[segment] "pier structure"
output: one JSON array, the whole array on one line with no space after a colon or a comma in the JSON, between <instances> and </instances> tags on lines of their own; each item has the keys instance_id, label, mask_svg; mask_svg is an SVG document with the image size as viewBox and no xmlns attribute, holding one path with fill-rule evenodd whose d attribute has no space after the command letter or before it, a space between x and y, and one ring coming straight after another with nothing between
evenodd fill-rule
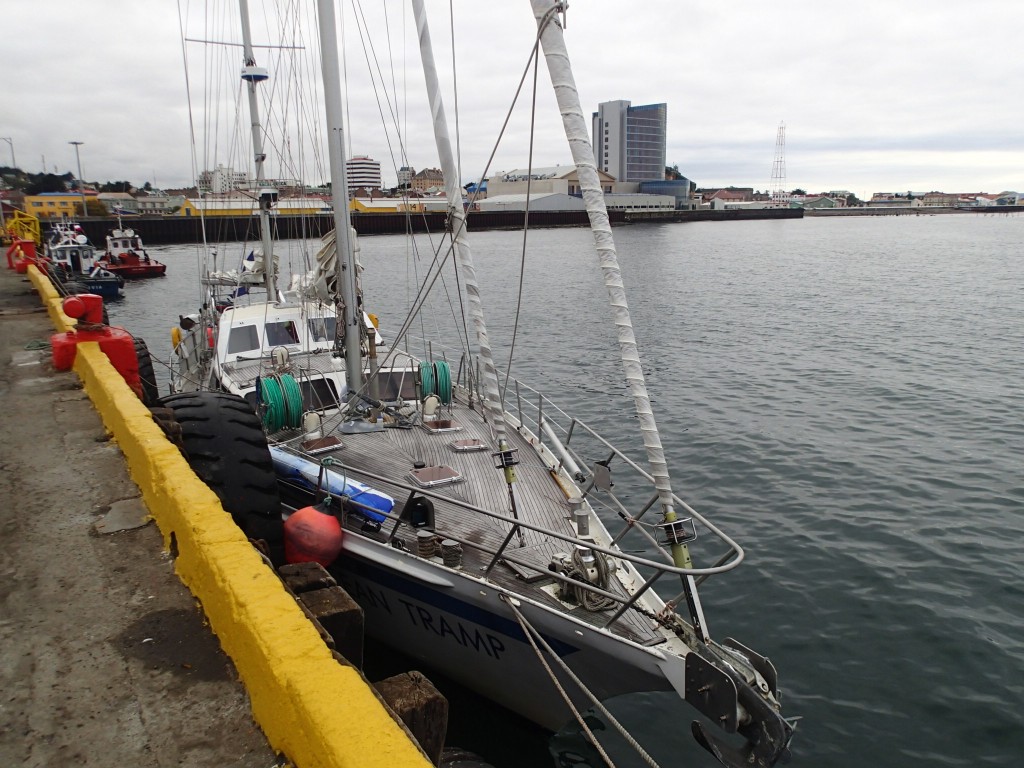
<instances>
[{"instance_id":1,"label":"pier structure","mask_svg":"<svg viewBox=\"0 0 1024 768\"><path fill-rule=\"evenodd\" d=\"M5 690L0 757L8 765L217 765L260 768L289 763L297 766L426 767L432 764L356 667L339 662L293 595L240 532L215 495L196 476L146 408L94 342L78 344L73 373L55 370L47 343L50 333L73 327L50 280L33 265L23 274L0 268L0 351L6 364L0 370L6 414L2 445L3 543L0 553L5 620L0 625L0 674Z\"/></svg>"}]
</instances>

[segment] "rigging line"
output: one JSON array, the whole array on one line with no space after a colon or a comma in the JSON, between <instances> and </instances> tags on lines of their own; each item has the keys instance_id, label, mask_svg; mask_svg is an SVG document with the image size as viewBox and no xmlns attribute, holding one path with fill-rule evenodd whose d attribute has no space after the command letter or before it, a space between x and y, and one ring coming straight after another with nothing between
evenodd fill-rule
<instances>
[{"instance_id":1,"label":"rigging line","mask_svg":"<svg viewBox=\"0 0 1024 768\"><path fill-rule=\"evenodd\" d=\"M371 77L374 93L384 132L392 167L396 174L398 170L395 151L390 131L386 130L388 125L394 125L399 146L399 156L406 155L398 120L397 106L392 105L390 98L383 99L388 105L388 116L391 122L386 119L382 104L381 91L386 97L385 79L382 72L376 50L373 43L365 17L362 13L362 7L359 3L359 15L357 19L357 25L368 71ZM380 89L378 92L378 77L380 82Z\"/></svg>"},{"instance_id":2,"label":"rigging line","mask_svg":"<svg viewBox=\"0 0 1024 768\"><path fill-rule=\"evenodd\" d=\"M528 58L516 90L505 116L504 120L490 154L476 185L476 190L469 201L470 209L474 205L479 194L482 183L486 180L489 170L509 124L514 108L517 103L527 76L530 71L532 64L540 45L540 32L538 32L534 42L533 48ZM556 13L554 8L546 14L551 17Z\"/></svg>"},{"instance_id":3,"label":"rigging line","mask_svg":"<svg viewBox=\"0 0 1024 768\"><path fill-rule=\"evenodd\" d=\"M463 351L467 354L470 354L468 325L465 324L465 308L461 291L461 284L459 278L459 267L458 260L453 258L452 263L454 275L456 282L457 293L459 300L459 305L462 311L463 328L459 329L459 318L455 311L455 306L448 288L448 286L443 274L441 276L441 283L451 311L453 321L456 331L460 337L460 343L463 347ZM455 244L453 238L448 247L450 251L454 249ZM462 334L462 330L465 330L465 338Z\"/></svg>"},{"instance_id":4,"label":"rigging line","mask_svg":"<svg viewBox=\"0 0 1024 768\"><path fill-rule=\"evenodd\" d=\"M509 596L502 594L501 599L509 605L542 663L563 696L567 696L541 655L537 646L538 642L568 676L591 701L597 709L651 768L659 768L658 763L643 748L628 731L587 687L562 658L556 654L542 634L528 621ZM571 702L569 705L589 737L604 759L611 765L610 757L606 754L594 735L586 725Z\"/></svg>"},{"instance_id":5,"label":"rigging line","mask_svg":"<svg viewBox=\"0 0 1024 768\"><path fill-rule=\"evenodd\" d=\"M529 230L529 218L532 183L532 173L534 154L536 122L537 84L539 65L539 48L535 46L533 61L533 85L531 110L527 176L527 189L525 205L523 235L517 301L504 384L501 391L503 404L505 394L510 380L521 312L526 260L527 242Z\"/></svg>"},{"instance_id":6,"label":"rigging line","mask_svg":"<svg viewBox=\"0 0 1024 768\"><path fill-rule=\"evenodd\" d=\"M511 598L505 595L500 595L501 599L509 605L516 617L521 629L529 642L538 659L551 681L573 715L587 739L596 749L604 762L610 768L615 768L614 763L594 734L577 708L545 659L533 635L533 628L518 610Z\"/></svg>"},{"instance_id":7,"label":"rigging line","mask_svg":"<svg viewBox=\"0 0 1024 768\"><path fill-rule=\"evenodd\" d=\"M193 109L191 84L189 74L187 47L185 43L185 25L181 0L177 2L178 11L179 32L182 39L181 48L186 90L187 106L188 110L193 183L198 187L198 169L195 124L195 118ZM207 246L205 228L201 226L202 248L196 248L197 267L202 274L203 251ZM200 282L197 286L201 305L203 297L203 288ZM202 210L199 216L202 220Z\"/></svg>"},{"instance_id":8,"label":"rigging line","mask_svg":"<svg viewBox=\"0 0 1024 768\"><path fill-rule=\"evenodd\" d=\"M456 62L454 12L454 4L449 0L450 37L453 42L451 47L452 63L453 99L455 126L455 139L456 145L455 156L460 187L462 187L461 164L461 143L458 74ZM464 335L467 358L471 355L468 322L466 314L466 308L461 284L458 260L453 260L455 281L462 323L462 328L460 332L460 344ZM458 318L456 318L456 326L458 329ZM455 237L453 233L453 246Z\"/></svg>"},{"instance_id":9,"label":"rigging line","mask_svg":"<svg viewBox=\"0 0 1024 768\"><path fill-rule=\"evenodd\" d=\"M459 104L458 97L459 93L456 60L456 51L454 43L455 38L454 15L454 9L452 0L449 0L449 9L450 31L451 39L453 43L451 47L452 61L453 100L455 127L455 141L456 145L455 156L460 188L462 184L460 131L459 112Z\"/></svg>"},{"instance_id":10,"label":"rigging line","mask_svg":"<svg viewBox=\"0 0 1024 768\"><path fill-rule=\"evenodd\" d=\"M426 302L430 292L437 280L441 276L444 264L454 253L453 247L447 247L445 257L440 259L441 247L436 251L427 273L428 279L433 273L433 277L428 282L426 278L421 285L410 309L391 345L388 355L385 356L385 360L389 359L392 351L397 350L397 341L405 336Z\"/></svg>"}]
</instances>

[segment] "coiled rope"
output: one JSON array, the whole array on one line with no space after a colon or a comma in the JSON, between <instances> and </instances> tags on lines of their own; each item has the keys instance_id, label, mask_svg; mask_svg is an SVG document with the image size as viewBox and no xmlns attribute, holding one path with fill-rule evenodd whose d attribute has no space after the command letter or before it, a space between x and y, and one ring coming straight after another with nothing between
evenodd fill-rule
<instances>
[{"instance_id":1,"label":"coiled rope","mask_svg":"<svg viewBox=\"0 0 1024 768\"><path fill-rule=\"evenodd\" d=\"M435 393L435 389L434 368L432 363L426 362L420 362L421 393L422 399L430 395Z\"/></svg>"},{"instance_id":2,"label":"coiled rope","mask_svg":"<svg viewBox=\"0 0 1024 768\"><path fill-rule=\"evenodd\" d=\"M449 405L452 400L452 379L450 367L446 361L438 361L434 362L420 362L421 397L425 398L432 394L437 395L443 405Z\"/></svg>"},{"instance_id":3,"label":"coiled rope","mask_svg":"<svg viewBox=\"0 0 1024 768\"><path fill-rule=\"evenodd\" d=\"M301 424L303 409L301 390L294 377L289 374L278 375L259 378L257 382L257 393L259 401L264 404L263 420L264 428L271 433L287 428L298 428Z\"/></svg>"},{"instance_id":4,"label":"coiled rope","mask_svg":"<svg viewBox=\"0 0 1024 768\"><path fill-rule=\"evenodd\" d=\"M610 598L597 594L590 590L583 584L573 584L572 589L573 593L579 603L590 612L598 612L611 609L618 604ZM594 552L594 566L597 571L597 578L594 585L603 589L607 589L609 582L610 571L607 558L601 553ZM581 552L578 548L573 550L572 557L573 569L566 574L576 581L590 584L587 574L587 567L583 561Z\"/></svg>"},{"instance_id":5,"label":"coiled rope","mask_svg":"<svg viewBox=\"0 0 1024 768\"><path fill-rule=\"evenodd\" d=\"M449 364L444 361L435 361L434 365L437 388L437 394L443 404L446 405L450 404L452 400L452 379Z\"/></svg>"}]
</instances>

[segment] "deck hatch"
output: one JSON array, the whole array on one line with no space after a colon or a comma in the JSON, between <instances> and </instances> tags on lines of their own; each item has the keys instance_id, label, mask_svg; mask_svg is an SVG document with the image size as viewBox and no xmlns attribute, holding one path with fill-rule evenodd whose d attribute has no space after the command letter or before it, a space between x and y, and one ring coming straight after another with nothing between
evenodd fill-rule
<instances>
[{"instance_id":1,"label":"deck hatch","mask_svg":"<svg viewBox=\"0 0 1024 768\"><path fill-rule=\"evenodd\" d=\"M451 484L463 481L462 475L451 467L440 465L413 469L410 474L412 480L422 487L433 487Z\"/></svg>"}]
</instances>

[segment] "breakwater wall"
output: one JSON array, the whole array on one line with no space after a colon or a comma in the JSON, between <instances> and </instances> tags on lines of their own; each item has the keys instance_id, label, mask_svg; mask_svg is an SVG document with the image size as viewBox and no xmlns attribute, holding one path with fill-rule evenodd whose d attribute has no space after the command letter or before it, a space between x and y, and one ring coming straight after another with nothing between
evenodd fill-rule
<instances>
[{"instance_id":1,"label":"breakwater wall","mask_svg":"<svg viewBox=\"0 0 1024 768\"><path fill-rule=\"evenodd\" d=\"M808 217L878 216L921 216L954 214L961 215L983 215L1024 213L1024 206L991 206L969 207L921 207L902 206L898 207L863 207L824 209L807 209L805 212Z\"/></svg>"},{"instance_id":2,"label":"breakwater wall","mask_svg":"<svg viewBox=\"0 0 1024 768\"><path fill-rule=\"evenodd\" d=\"M638 212L609 211L609 221L614 226L629 224L802 218L805 212L801 209L731 209L715 210ZM123 220L123 226L136 228L147 245L203 243L203 220L197 217L157 216L139 216ZM404 213L364 213L352 212L352 224L360 236L444 231L446 217L444 213L436 212L408 215ZM254 216L226 216L206 218L206 238L210 243L258 241L258 219ZM295 239L326 234L334 227L333 215L319 214L310 216L275 216L271 219L275 239ZM521 211L473 211L466 217L469 231L521 229L525 214ZM590 226L586 211L530 211L529 224L531 228L583 227ZM115 217L79 219L79 223L94 244L103 245L108 232L118 225Z\"/></svg>"},{"instance_id":3,"label":"breakwater wall","mask_svg":"<svg viewBox=\"0 0 1024 768\"><path fill-rule=\"evenodd\" d=\"M140 216L122 220L123 226L137 229L146 245L203 243L203 219L195 217L159 216ZM444 231L446 218L444 213L434 212L409 215L402 213L360 213L352 212L352 224L359 235L418 233ZM206 238L209 243L259 241L258 218L254 216L220 216L205 218ZM275 239L297 239L312 236L321 236L334 229L334 217L328 213L306 216L274 216L270 219ZM474 212L467 218L469 230L516 229L523 227L524 212ZM539 228L588 226L589 221L584 211L543 211L530 213L530 226ZM107 233L117 225L116 217L78 219L87 236L97 245L104 244ZM613 224L622 223L622 215L610 217Z\"/></svg>"}]
</instances>

